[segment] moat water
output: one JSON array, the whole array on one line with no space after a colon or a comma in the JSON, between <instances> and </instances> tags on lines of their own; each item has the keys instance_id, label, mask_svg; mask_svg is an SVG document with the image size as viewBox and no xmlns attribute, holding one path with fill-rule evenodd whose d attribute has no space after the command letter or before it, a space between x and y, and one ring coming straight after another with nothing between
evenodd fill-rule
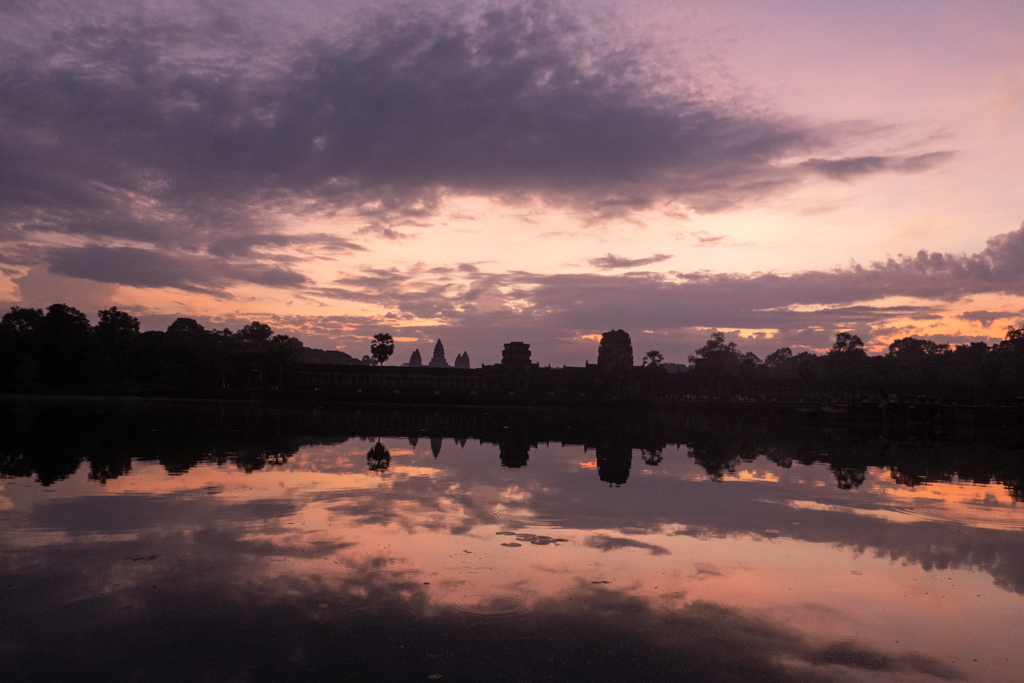
<instances>
[{"instance_id":1,"label":"moat water","mask_svg":"<svg viewBox=\"0 0 1024 683\"><path fill-rule=\"evenodd\" d=\"M0 407L0 679L10 681L320 681L1020 681L1024 667L1024 506L1021 502L1024 451L996 444L935 442L728 417L507 412L368 411L178 403L7 400Z\"/></svg>"}]
</instances>

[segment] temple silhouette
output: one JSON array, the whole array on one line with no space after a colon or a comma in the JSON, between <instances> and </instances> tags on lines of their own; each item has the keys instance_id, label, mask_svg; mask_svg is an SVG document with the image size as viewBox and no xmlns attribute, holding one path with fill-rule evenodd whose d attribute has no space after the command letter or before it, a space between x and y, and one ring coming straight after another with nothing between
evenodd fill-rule
<instances>
[{"instance_id":1,"label":"temple silhouette","mask_svg":"<svg viewBox=\"0 0 1024 683\"><path fill-rule=\"evenodd\" d=\"M356 394L363 399L371 396L456 398L481 400L485 398L520 399L569 399L578 400L640 396L652 390L651 382L658 378L649 369L634 365L633 351L629 334L622 330L613 330L604 334L599 347L598 363L582 366L542 367L532 360L530 345L519 340L504 344L501 363L471 368L468 352L458 354L453 365L448 363L442 339L437 339L429 363L424 365L419 349L414 350L408 362L400 366L375 366L316 363L298 363L294 370L297 388L342 396Z\"/></svg>"},{"instance_id":2,"label":"temple silhouette","mask_svg":"<svg viewBox=\"0 0 1024 683\"><path fill-rule=\"evenodd\" d=\"M431 368L448 368L450 367L446 359L444 347L441 340L439 338L433 351L433 355L428 365Z\"/></svg>"},{"instance_id":3,"label":"temple silhouette","mask_svg":"<svg viewBox=\"0 0 1024 683\"><path fill-rule=\"evenodd\" d=\"M139 319L114 307L99 311L96 326L82 312L65 304L53 304L45 310L13 306L0 320L0 391L17 394L76 394L239 399L322 399L358 403L552 406L612 401L702 404L784 404L798 410L811 403L825 412L857 412L861 418L948 424L978 419L972 406L1024 411L1024 326L1008 328L1002 341L991 345L983 341L955 345L910 337L892 340L885 355L868 355L864 341L852 331L839 331L831 348L822 354L782 347L762 358L742 350L718 330L684 362L665 362L659 350L648 350L637 366L629 333L612 329L602 335L595 365L551 367L533 361L529 344L515 340L504 344L500 363L473 368L466 350L449 362L442 340L436 340L428 364L417 348L403 365L387 365L390 352L358 359L342 351L308 348L297 338L275 333L269 325L255 320L237 330L207 330L195 319L178 318L164 331L141 331Z\"/></svg>"}]
</instances>

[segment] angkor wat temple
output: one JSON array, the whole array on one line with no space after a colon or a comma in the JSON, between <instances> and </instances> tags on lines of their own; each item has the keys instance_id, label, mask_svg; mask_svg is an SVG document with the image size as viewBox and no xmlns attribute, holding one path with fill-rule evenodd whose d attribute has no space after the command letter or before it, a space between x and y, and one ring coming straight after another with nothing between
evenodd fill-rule
<instances>
[{"instance_id":1,"label":"angkor wat temple","mask_svg":"<svg viewBox=\"0 0 1024 683\"><path fill-rule=\"evenodd\" d=\"M517 341L505 343L500 364L470 368L468 353L459 354L453 367L447 364L442 343L438 340L430 363L424 365L418 349L413 352L410 362L398 367L302 363L295 368L297 388L310 389L324 394L405 397L525 398L578 399L638 396L646 393L653 375L633 366L633 352L629 335L620 329L605 334L600 347L597 365L587 363L584 367L543 367L532 361L529 344Z\"/></svg>"}]
</instances>

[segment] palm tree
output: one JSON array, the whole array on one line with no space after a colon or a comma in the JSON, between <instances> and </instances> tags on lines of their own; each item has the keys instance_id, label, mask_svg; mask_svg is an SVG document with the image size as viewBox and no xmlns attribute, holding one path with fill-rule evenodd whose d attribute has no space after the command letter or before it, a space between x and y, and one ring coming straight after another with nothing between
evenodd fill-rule
<instances>
[{"instance_id":1,"label":"palm tree","mask_svg":"<svg viewBox=\"0 0 1024 683\"><path fill-rule=\"evenodd\" d=\"M377 333L373 338L371 345L371 354L374 361L379 365L383 365L394 352L394 342L392 336L387 333Z\"/></svg>"},{"instance_id":2,"label":"palm tree","mask_svg":"<svg viewBox=\"0 0 1024 683\"><path fill-rule=\"evenodd\" d=\"M658 367L664 360L663 354L656 350L651 350L646 353L643 360L642 366L646 367L648 364L652 367Z\"/></svg>"},{"instance_id":3,"label":"palm tree","mask_svg":"<svg viewBox=\"0 0 1024 683\"><path fill-rule=\"evenodd\" d=\"M367 461L369 470L374 471L383 472L389 467L391 455L387 448L379 441L367 452Z\"/></svg>"}]
</instances>

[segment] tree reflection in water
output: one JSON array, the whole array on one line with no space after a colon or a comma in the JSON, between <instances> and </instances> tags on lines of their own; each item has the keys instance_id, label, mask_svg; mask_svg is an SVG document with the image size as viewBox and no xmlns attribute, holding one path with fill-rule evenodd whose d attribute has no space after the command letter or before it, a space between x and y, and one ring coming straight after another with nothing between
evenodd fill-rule
<instances>
[{"instance_id":1,"label":"tree reflection in water","mask_svg":"<svg viewBox=\"0 0 1024 683\"><path fill-rule=\"evenodd\" d=\"M370 471L382 472L387 470L390 464L391 455L388 449L379 441L367 452L367 462Z\"/></svg>"},{"instance_id":2,"label":"tree reflection in water","mask_svg":"<svg viewBox=\"0 0 1024 683\"><path fill-rule=\"evenodd\" d=\"M504 410L500 411L288 409L267 405L185 403L14 399L0 401L0 424L6 425L0 443L0 477L33 477L45 486L73 475L82 462L88 462L93 479L104 483L130 472L132 460L160 462L169 473L185 473L199 464L232 462L246 473L283 465L306 443L342 443L350 438L384 434L405 438L415 448L420 438L427 438L436 459L446 438L465 445L467 438L498 445L501 466L513 469L528 467L530 451L543 443L577 444L596 449L599 480L621 486L629 480L632 450L639 450L647 467L660 465L666 445L686 446L695 462L714 480L722 480L762 455L781 468L826 462L840 490L857 490L869 467L888 468L899 483L909 486L953 480L1004 484L1017 501L1024 501L1024 451L1021 447L1021 425L1008 425L1005 433L991 432L983 439L957 435L946 424L927 432L928 425L910 425L927 431L839 424L823 429L797 413L781 420L752 419L733 414L701 413L665 416L647 412L557 411ZM388 458L367 457L375 471L387 469Z\"/></svg>"},{"instance_id":3,"label":"tree reflection in water","mask_svg":"<svg viewBox=\"0 0 1024 683\"><path fill-rule=\"evenodd\" d=\"M337 680L507 680L670 681L949 680L979 673L978 680L1012 680L1024 663L1012 640L1024 625L1024 519L1018 505L1024 460L1019 444L903 439L851 425L830 426L709 414L663 416L647 413L584 412L287 409L268 405L51 401L0 403L0 476L30 478L0 488L0 680ZM469 596L507 595L522 611L476 618L457 608ZM999 668L973 670L974 648L1019 667L1007 677ZM939 608L958 619L934 619ZM635 453L647 469L631 469ZM238 640L236 633L271 635ZM393 450L403 466L390 469Z\"/></svg>"}]
</instances>

